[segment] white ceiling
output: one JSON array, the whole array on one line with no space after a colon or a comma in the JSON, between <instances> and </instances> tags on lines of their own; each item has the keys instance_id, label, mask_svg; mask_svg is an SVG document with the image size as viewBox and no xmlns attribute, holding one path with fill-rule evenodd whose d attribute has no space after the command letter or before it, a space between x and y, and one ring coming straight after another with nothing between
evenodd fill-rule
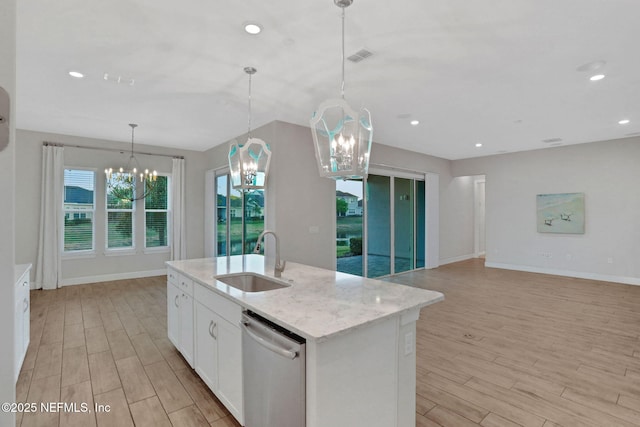
<instances>
[{"instance_id":1,"label":"white ceiling","mask_svg":"<svg viewBox=\"0 0 640 427\"><path fill-rule=\"evenodd\" d=\"M313 109L323 100L340 95L340 9L330 0L184 0L180 2L164 0L22 0L18 1L17 127L24 129L121 141L130 141L129 122L137 122L136 143L204 151L247 131L248 79L242 68L253 65L259 72L252 78L253 129L276 119L307 126ZM625 137L640 132L640 61L636 46L640 38L640 2L636 0L356 0L346 11L346 56L366 47L375 55L357 64L346 63L346 98L355 108L364 105L371 111L375 141L449 159L457 159L549 147L543 139L562 138L562 145ZM607 61L599 71L607 75L601 82L590 82L591 72L577 71L578 66L598 60ZM251 36L242 31L245 21L257 21L265 28L259 36ZM83 71L84 79L70 78L69 70ZM121 83L102 78L106 72L113 78L121 77ZM411 119L421 120L419 127L408 124ZM632 121L626 125L616 123L624 117Z\"/></svg>"}]
</instances>

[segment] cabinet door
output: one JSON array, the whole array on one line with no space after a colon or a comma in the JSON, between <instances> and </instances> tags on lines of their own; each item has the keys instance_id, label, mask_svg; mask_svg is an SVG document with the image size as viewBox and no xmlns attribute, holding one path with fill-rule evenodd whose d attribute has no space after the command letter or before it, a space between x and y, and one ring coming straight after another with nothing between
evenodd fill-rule
<instances>
[{"instance_id":1,"label":"cabinet door","mask_svg":"<svg viewBox=\"0 0 640 427\"><path fill-rule=\"evenodd\" d=\"M23 304L23 299L19 297L15 303L15 318L14 341L14 380L17 380L21 368L24 355L24 337L23 333L24 327Z\"/></svg>"},{"instance_id":2,"label":"cabinet door","mask_svg":"<svg viewBox=\"0 0 640 427\"><path fill-rule=\"evenodd\" d=\"M194 314L193 301L193 297L184 292L181 293L180 312L180 325L181 353L192 368L193 366L194 337L193 320Z\"/></svg>"},{"instance_id":3,"label":"cabinet door","mask_svg":"<svg viewBox=\"0 0 640 427\"><path fill-rule=\"evenodd\" d=\"M27 274L27 279L23 281L23 314L23 352L21 360L23 361L28 347L30 342L30 288L28 278L29 277Z\"/></svg>"},{"instance_id":4,"label":"cabinet door","mask_svg":"<svg viewBox=\"0 0 640 427\"><path fill-rule=\"evenodd\" d=\"M180 337L180 297L181 293L178 288L169 282L167 284L167 320L168 338L174 345L174 346L180 350L181 346Z\"/></svg>"},{"instance_id":5,"label":"cabinet door","mask_svg":"<svg viewBox=\"0 0 640 427\"><path fill-rule=\"evenodd\" d=\"M218 365L219 371L218 386L216 394L236 419L242 424L244 423L243 416L242 355L242 349L241 332L239 327L233 325L227 321L221 319L218 326Z\"/></svg>"},{"instance_id":6,"label":"cabinet door","mask_svg":"<svg viewBox=\"0 0 640 427\"><path fill-rule=\"evenodd\" d=\"M214 391L218 389L218 347L217 338L219 318L215 313L200 303L196 301L195 306L195 370L211 390Z\"/></svg>"}]
</instances>

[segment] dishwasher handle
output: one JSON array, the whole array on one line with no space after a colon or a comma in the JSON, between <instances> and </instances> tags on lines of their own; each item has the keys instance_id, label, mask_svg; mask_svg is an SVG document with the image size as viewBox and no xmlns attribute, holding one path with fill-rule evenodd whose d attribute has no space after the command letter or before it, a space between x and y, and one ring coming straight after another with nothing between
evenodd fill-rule
<instances>
[{"instance_id":1,"label":"dishwasher handle","mask_svg":"<svg viewBox=\"0 0 640 427\"><path fill-rule=\"evenodd\" d=\"M298 352L283 348L276 345L268 341L251 331L250 326L251 322L246 319L241 319L241 326L245 333L246 332L248 336L264 347L274 352L279 355L287 358L292 360L299 356Z\"/></svg>"}]
</instances>

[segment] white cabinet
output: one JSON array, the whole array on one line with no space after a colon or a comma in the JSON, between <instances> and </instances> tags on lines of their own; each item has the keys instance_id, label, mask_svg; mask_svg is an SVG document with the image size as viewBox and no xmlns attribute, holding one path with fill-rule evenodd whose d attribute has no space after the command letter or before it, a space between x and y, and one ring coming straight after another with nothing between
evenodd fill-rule
<instances>
[{"instance_id":1,"label":"white cabinet","mask_svg":"<svg viewBox=\"0 0 640 427\"><path fill-rule=\"evenodd\" d=\"M15 303L14 307L15 319L14 344L15 357L14 358L15 363L14 368L14 381L17 381L30 341L30 274L31 264L25 265L17 265L15 268L15 275L16 279L15 286Z\"/></svg>"},{"instance_id":2,"label":"white cabinet","mask_svg":"<svg viewBox=\"0 0 640 427\"><path fill-rule=\"evenodd\" d=\"M194 365L194 329L193 325L194 319L194 308L193 297L184 292L181 294L180 317L180 331L182 347L181 352L188 363L192 368Z\"/></svg>"},{"instance_id":3,"label":"white cabinet","mask_svg":"<svg viewBox=\"0 0 640 427\"><path fill-rule=\"evenodd\" d=\"M242 423L244 422L242 409L243 405L242 362L242 349L241 332L237 323L234 325L223 319L218 326L218 381L217 396L225 405L234 416Z\"/></svg>"},{"instance_id":4,"label":"white cabinet","mask_svg":"<svg viewBox=\"0 0 640 427\"><path fill-rule=\"evenodd\" d=\"M167 284L167 320L168 338L178 350L181 346L180 337L181 333L180 328L180 291L177 286L168 281Z\"/></svg>"},{"instance_id":5,"label":"white cabinet","mask_svg":"<svg viewBox=\"0 0 640 427\"><path fill-rule=\"evenodd\" d=\"M167 321L168 337L177 349L178 349L192 368L194 365L194 342L193 327L194 315L193 292L193 281L189 279L185 276L170 269L168 272L167 289Z\"/></svg>"},{"instance_id":6,"label":"white cabinet","mask_svg":"<svg viewBox=\"0 0 640 427\"><path fill-rule=\"evenodd\" d=\"M240 306L196 283L194 290L195 308L195 370L234 417L242 424L244 423L243 404L241 332L239 325L242 310Z\"/></svg>"},{"instance_id":7,"label":"white cabinet","mask_svg":"<svg viewBox=\"0 0 640 427\"><path fill-rule=\"evenodd\" d=\"M212 311L199 302L195 303L195 369L207 386L214 392L218 387L218 348L216 330L221 319Z\"/></svg>"}]
</instances>

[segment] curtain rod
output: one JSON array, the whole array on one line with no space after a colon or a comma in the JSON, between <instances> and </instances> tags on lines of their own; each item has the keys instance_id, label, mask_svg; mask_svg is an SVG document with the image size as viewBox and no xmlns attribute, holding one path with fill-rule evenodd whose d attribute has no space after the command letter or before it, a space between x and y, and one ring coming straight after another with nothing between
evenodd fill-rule
<instances>
[{"instance_id":1,"label":"curtain rod","mask_svg":"<svg viewBox=\"0 0 640 427\"><path fill-rule=\"evenodd\" d=\"M396 166L378 163L370 163L369 165L371 166L401 171L414 173L418 174L425 175L429 172L415 170Z\"/></svg>"},{"instance_id":2,"label":"curtain rod","mask_svg":"<svg viewBox=\"0 0 640 427\"><path fill-rule=\"evenodd\" d=\"M85 149L105 151L113 152L126 153L131 151L125 149L121 149L98 147L84 146L80 145L66 144L44 141L43 146L67 147ZM152 153L146 152L134 151L134 154L154 156L169 157L171 158L184 159L184 156L179 155L161 154Z\"/></svg>"}]
</instances>

